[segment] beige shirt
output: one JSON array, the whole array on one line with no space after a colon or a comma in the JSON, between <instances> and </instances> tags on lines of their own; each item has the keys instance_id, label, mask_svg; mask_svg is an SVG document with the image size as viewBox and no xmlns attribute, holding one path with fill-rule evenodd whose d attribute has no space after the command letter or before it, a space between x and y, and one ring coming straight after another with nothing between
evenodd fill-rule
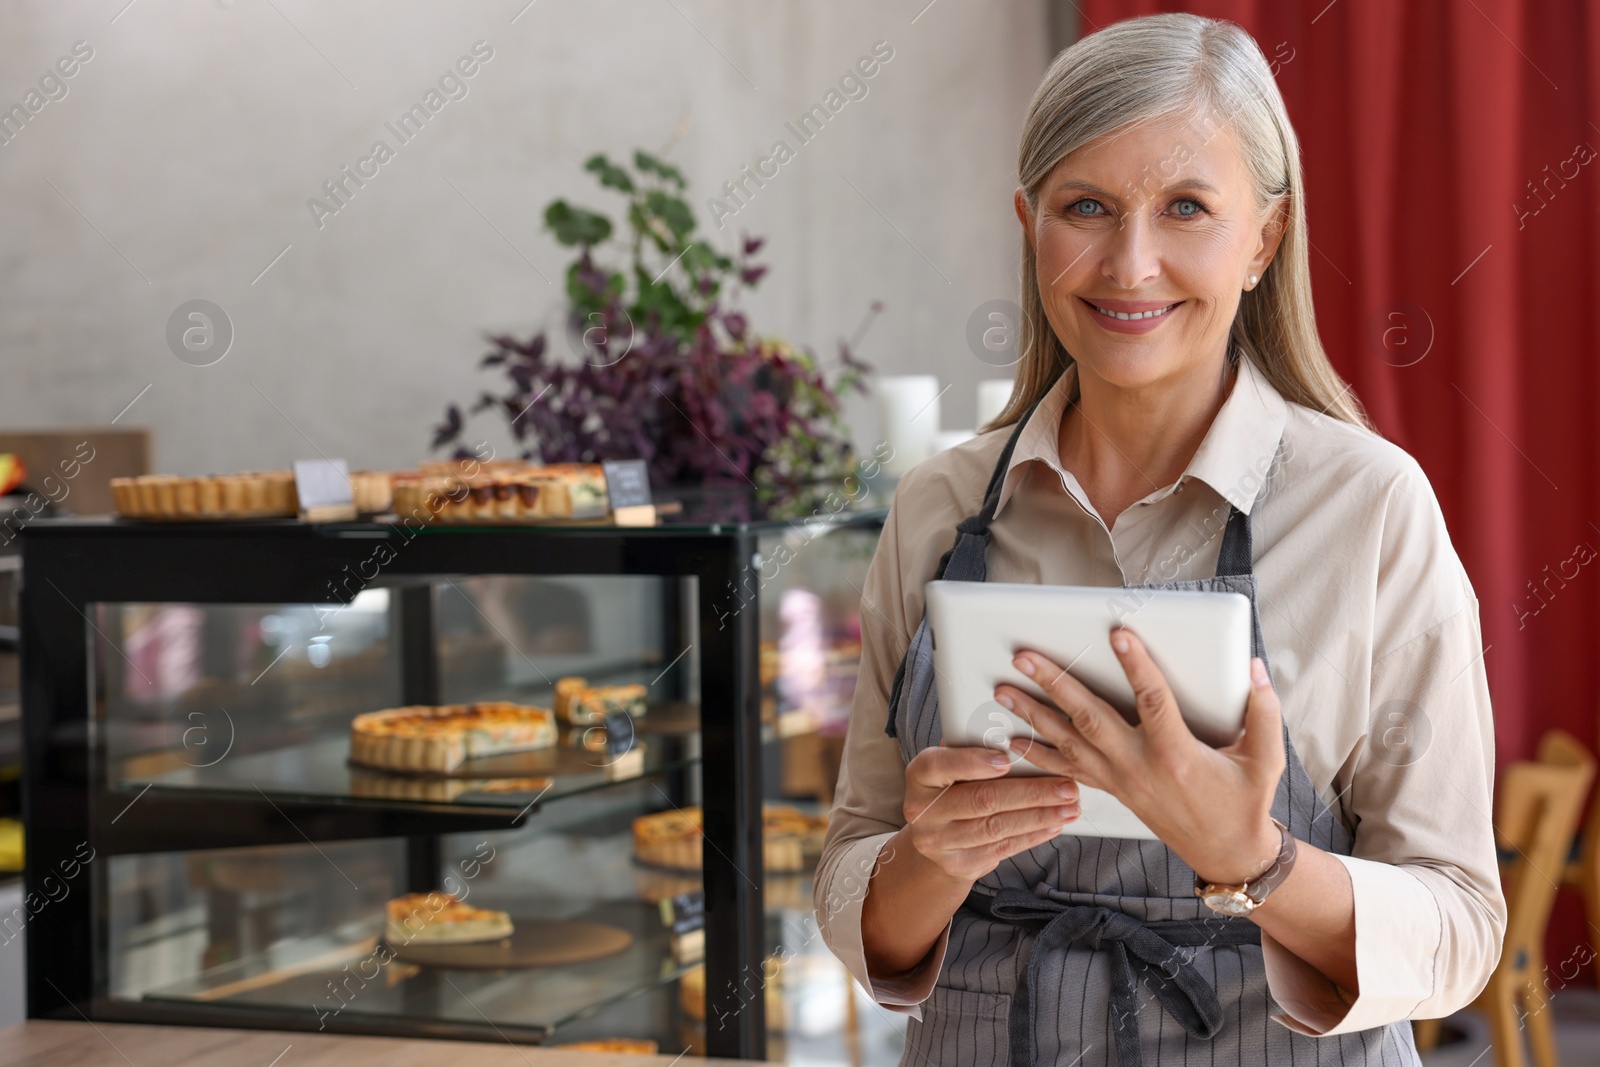
<instances>
[{"instance_id":1,"label":"beige shirt","mask_svg":"<svg viewBox=\"0 0 1600 1067\"><path fill-rule=\"evenodd\" d=\"M1286 400L1246 358L1227 398L1182 477L1125 509L1108 531L1073 474L1061 467L1057 440L1063 410L1076 394L1076 369L1068 369L1043 399L1018 440L1005 477L986 562L990 581L1105 586L1212 577L1230 502L1251 515L1260 618L1267 655L1291 739L1312 782L1354 833L1354 855L1340 858L1353 880L1359 995L1347 1002L1323 976L1263 934L1266 976L1283 1024L1307 1034L1342 1034L1405 1019L1443 1016L1469 1003L1486 983L1500 955L1506 917L1492 833L1493 731L1475 594L1454 549L1429 482L1408 453L1369 432ZM904 759L884 728L893 676L923 616L923 590L963 518L979 510L988 480L1013 427L989 431L917 464L900 481L862 592L863 656L832 818L816 879L815 902L825 941L879 1004L919 1015L940 971L949 929L915 972L874 983L864 964L860 909L879 849L903 825Z\"/></svg>"}]
</instances>

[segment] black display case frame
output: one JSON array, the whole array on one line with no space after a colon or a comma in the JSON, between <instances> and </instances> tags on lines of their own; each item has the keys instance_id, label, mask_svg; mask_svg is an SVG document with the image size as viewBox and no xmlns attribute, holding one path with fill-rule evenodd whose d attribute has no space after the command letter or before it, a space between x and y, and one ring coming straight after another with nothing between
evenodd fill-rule
<instances>
[{"instance_id":1,"label":"black display case frame","mask_svg":"<svg viewBox=\"0 0 1600 1067\"><path fill-rule=\"evenodd\" d=\"M437 701L439 680L426 580L443 575L647 575L696 579L701 722L706 946L707 1019L706 1050L710 1056L763 1059L768 1041L763 1000L740 994L763 967L762 830L763 765L758 664L759 605L749 598L729 612L727 590L760 594L758 538L801 522L882 527L885 507L819 508L799 519L708 520L703 509L652 527L586 526L406 526L380 522L312 524L289 520L224 523L142 523L101 519L35 521L22 536L21 634L25 828L28 853L25 893L43 904L27 921L28 1017L296 1029L315 1029L310 1017L111 998L97 963L108 944L94 863L110 855L372 838L406 838L410 888L436 889L440 834L514 828L538 817L538 805L513 817L494 809L427 803L151 793L107 788L105 738L91 705L91 652L97 637L92 605L111 602L348 604L330 577L358 571L381 543L394 550L370 584L400 589L402 692L408 703ZM397 1017L391 1021L338 1020L328 1029L415 1037L504 1040L503 1027ZM82 860L85 842L95 857L62 896L59 872Z\"/></svg>"}]
</instances>

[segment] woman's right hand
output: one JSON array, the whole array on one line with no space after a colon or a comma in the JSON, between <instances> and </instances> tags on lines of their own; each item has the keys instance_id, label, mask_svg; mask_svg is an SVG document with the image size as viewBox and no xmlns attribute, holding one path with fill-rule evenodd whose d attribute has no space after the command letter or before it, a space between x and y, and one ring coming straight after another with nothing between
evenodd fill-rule
<instances>
[{"instance_id":1,"label":"woman's right hand","mask_svg":"<svg viewBox=\"0 0 1600 1067\"><path fill-rule=\"evenodd\" d=\"M913 849L949 877L970 884L992 871L1003 860L1051 840L1067 824L1079 818L1078 785L1073 779L1053 775L1004 777L1016 757L981 746L937 746L923 749L906 765L904 811L907 822L904 831Z\"/></svg>"}]
</instances>

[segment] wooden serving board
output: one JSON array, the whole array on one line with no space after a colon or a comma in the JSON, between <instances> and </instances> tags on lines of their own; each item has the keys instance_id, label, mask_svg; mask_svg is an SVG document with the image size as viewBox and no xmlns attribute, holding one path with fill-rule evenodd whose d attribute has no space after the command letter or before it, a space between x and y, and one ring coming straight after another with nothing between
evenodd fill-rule
<instances>
[{"instance_id":1,"label":"wooden serving board","mask_svg":"<svg viewBox=\"0 0 1600 1067\"><path fill-rule=\"evenodd\" d=\"M569 964L603 958L622 952L633 943L633 935L618 927L581 920L549 920L514 917L512 937L496 941L459 944L425 944L415 941L404 945L390 943L398 960L429 967L467 969L506 969Z\"/></svg>"}]
</instances>

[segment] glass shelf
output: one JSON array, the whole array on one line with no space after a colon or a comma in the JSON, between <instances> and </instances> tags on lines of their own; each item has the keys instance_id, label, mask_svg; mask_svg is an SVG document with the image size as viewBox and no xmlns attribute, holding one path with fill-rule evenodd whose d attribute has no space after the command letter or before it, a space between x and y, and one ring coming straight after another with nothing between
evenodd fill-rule
<instances>
[{"instance_id":1,"label":"glass shelf","mask_svg":"<svg viewBox=\"0 0 1600 1067\"><path fill-rule=\"evenodd\" d=\"M591 961L503 970L417 966L379 952L379 918L337 933L278 946L272 950L208 970L199 977L145 991L146 1000L223 1003L229 1007L313 1013L318 1019L337 1017L348 1023L355 1015L378 1020L400 1016L524 1032L543 1040L558 1028L655 987L675 981L688 968L675 963L656 906L647 903L607 901L569 917L626 930L633 940L623 951Z\"/></svg>"},{"instance_id":2,"label":"glass shelf","mask_svg":"<svg viewBox=\"0 0 1600 1067\"><path fill-rule=\"evenodd\" d=\"M115 783L117 789L136 791L149 787L157 790L317 800L447 803L521 810L536 802L541 805L634 779L672 773L699 763L677 739L697 729L699 708L674 701L653 709L635 723L638 732L633 750L619 757L581 747L574 742L591 728L564 727L556 747L467 761L451 778L392 774L349 763L349 731L325 732L304 743L254 753L229 755L208 766L180 766L163 772L126 775Z\"/></svg>"}]
</instances>

